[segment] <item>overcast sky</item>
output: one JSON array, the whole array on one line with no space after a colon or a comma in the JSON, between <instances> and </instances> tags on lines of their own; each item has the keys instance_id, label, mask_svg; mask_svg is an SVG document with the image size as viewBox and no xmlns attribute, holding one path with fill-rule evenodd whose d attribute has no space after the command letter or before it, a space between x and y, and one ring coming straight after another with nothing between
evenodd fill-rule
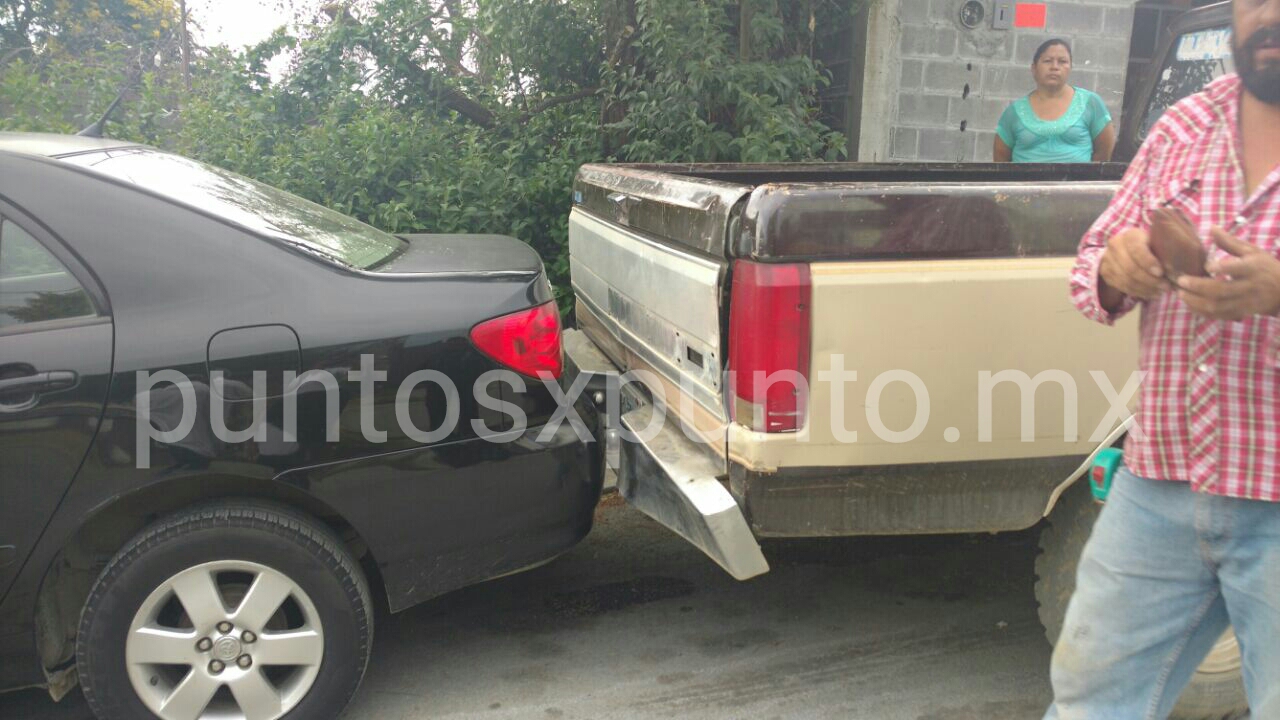
<instances>
[{"instance_id":1,"label":"overcast sky","mask_svg":"<svg viewBox=\"0 0 1280 720\"><path fill-rule=\"evenodd\" d=\"M293 22L293 7L308 7L314 4L314 0L294 0L287 2L271 0L187 0L188 12L201 28L196 36L197 41L204 45L226 44L235 50L265 40L278 26Z\"/></svg>"},{"instance_id":2,"label":"overcast sky","mask_svg":"<svg viewBox=\"0 0 1280 720\"><path fill-rule=\"evenodd\" d=\"M297 10L317 7L318 0L187 0L188 13L198 28L193 30L194 41L204 46L226 45L235 50L258 43L266 39L277 27L294 23ZM267 72L276 80L280 80L288 68L290 60L289 53L282 53L266 64Z\"/></svg>"}]
</instances>

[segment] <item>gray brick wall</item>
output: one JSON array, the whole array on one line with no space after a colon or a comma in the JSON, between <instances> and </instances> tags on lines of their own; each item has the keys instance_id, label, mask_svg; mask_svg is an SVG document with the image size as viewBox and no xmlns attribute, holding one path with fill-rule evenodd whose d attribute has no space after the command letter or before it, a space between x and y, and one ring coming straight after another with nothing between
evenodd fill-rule
<instances>
[{"instance_id":1,"label":"gray brick wall","mask_svg":"<svg viewBox=\"0 0 1280 720\"><path fill-rule=\"evenodd\" d=\"M1035 48L1048 37L1061 37L1072 43L1074 60L1072 84L1098 93L1108 105L1118 123L1123 97L1130 34L1134 15L1133 0L1050 0L1046 28L1042 30L993 30L990 26L992 3L987 1L987 20L974 31L961 27L958 18L963 0L873 0L896 11L896 36L869 36L868 44L892 43L891 47L869 49L867 58L893 56L894 62L883 88L891 97L863 99L874 107L883 107L888 117L888 132L876 131L874 141L860 151L862 159L925 161L989 161L995 126L1006 105L1035 87L1028 68Z\"/></svg>"}]
</instances>

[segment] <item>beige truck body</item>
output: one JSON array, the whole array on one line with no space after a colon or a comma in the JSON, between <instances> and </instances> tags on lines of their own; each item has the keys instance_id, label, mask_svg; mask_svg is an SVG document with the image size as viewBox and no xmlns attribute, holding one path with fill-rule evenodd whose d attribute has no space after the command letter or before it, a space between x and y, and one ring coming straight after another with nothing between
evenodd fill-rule
<instances>
[{"instance_id":1,"label":"beige truck body","mask_svg":"<svg viewBox=\"0 0 1280 720\"><path fill-rule=\"evenodd\" d=\"M758 537L999 531L1027 528L1049 513L1062 490L1081 476L1094 452L1115 443L1125 430L1137 364L1136 327L1107 328L1082 317L1070 303L1067 282L1076 243L1113 193L1118 169L1098 166L987 180L980 169L960 168L926 188L884 178L890 169L854 165L821 167L830 180L814 182L815 168L757 169L730 167L721 172L699 168L588 166L581 171L570 226L570 255L578 330L569 333L570 364L601 374L630 374L611 432L631 436L662 414L664 427L654 438L614 438L619 488L630 501L697 544L738 577L767 569L755 543ZM808 278L807 399L794 432L761 432L734 418L729 376L734 370L729 340L734 269L739 261L804 265Z\"/></svg>"}]
</instances>

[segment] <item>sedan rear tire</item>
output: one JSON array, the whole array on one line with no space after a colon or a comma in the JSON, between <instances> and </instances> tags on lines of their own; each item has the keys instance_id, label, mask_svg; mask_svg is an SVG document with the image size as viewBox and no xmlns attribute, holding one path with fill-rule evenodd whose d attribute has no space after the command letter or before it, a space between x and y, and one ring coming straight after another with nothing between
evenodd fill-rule
<instances>
[{"instance_id":1,"label":"sedan rear tire","mask_svg":"<svg viewBox=\"0 0 1280 720\"><path fill-rule=\"evenodd\" d=\"M229 500L181 512L146 527L112 558L93 586L82 613L77 641L77 664L83 692L93 713L102 720L197 720L210 717L267 720L335 718L350 701L366 669L373 635L373 615L368 585L358 565L331 530L300 513L282 506Z\"/></svg>"}]
</instances>

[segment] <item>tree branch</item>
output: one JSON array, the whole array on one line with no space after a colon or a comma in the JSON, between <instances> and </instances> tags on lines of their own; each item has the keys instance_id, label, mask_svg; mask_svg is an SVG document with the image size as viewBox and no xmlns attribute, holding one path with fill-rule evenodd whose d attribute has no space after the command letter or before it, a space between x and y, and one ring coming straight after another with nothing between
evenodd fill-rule
<instances>
[{"instance_id":1,"label":"tree branch","mask_svg":"<svg viewBox=\"0 0 1280 720\"><path fill-rule=\"evenodd\" d=\"M491 110L448 83L442 77L414 62L406 62L401 65L413 83L437 98L444 106L484 128L494 127L494 114ZM338 3L331 3L322 7L322 11L335 22L361 28L361 23L351 15L346 7ZM389 67L395 65L386 54L386 47L375 39L358 39L357 43L372 54L382 64Z\"/></svg>"},{"instance_id":2,"label":"tree branch","mask_svg":"<svg viewBox=\"0 0 1280 720\"><path fill-rule=\"evenodd\" d=\"M525 112L520 115L519 120L521 123L525 123L535 115L557 106L570 103L592 97L599 92L599 88L589 88L567 95L550 98L544 100L534 105Z\"/></svg>"},{"instance_id":3,"label":"tree branch","mask_svg":"<svg viewBox=\"0 0 1280 720\"><path fill-rule=\"evenodd\" d=\"M6 66L11 61L24 52L32 52L32 48L28 46L24 47L19 47L7 52L2 56L0 56L0 67Z\"/></svg>"},{"instance_id":4,"label":"tree branch","mask_svg":"<svg viewBox=\"0 0 1280 720\"><path fill-rule=\"evenodd\" d=\"M635 27L632 25L626 25L623 29L620 35L608 57L607 61L609 66L616 67L622 55L630 45L635 35Z\"/></svg>"}]
</instances>

